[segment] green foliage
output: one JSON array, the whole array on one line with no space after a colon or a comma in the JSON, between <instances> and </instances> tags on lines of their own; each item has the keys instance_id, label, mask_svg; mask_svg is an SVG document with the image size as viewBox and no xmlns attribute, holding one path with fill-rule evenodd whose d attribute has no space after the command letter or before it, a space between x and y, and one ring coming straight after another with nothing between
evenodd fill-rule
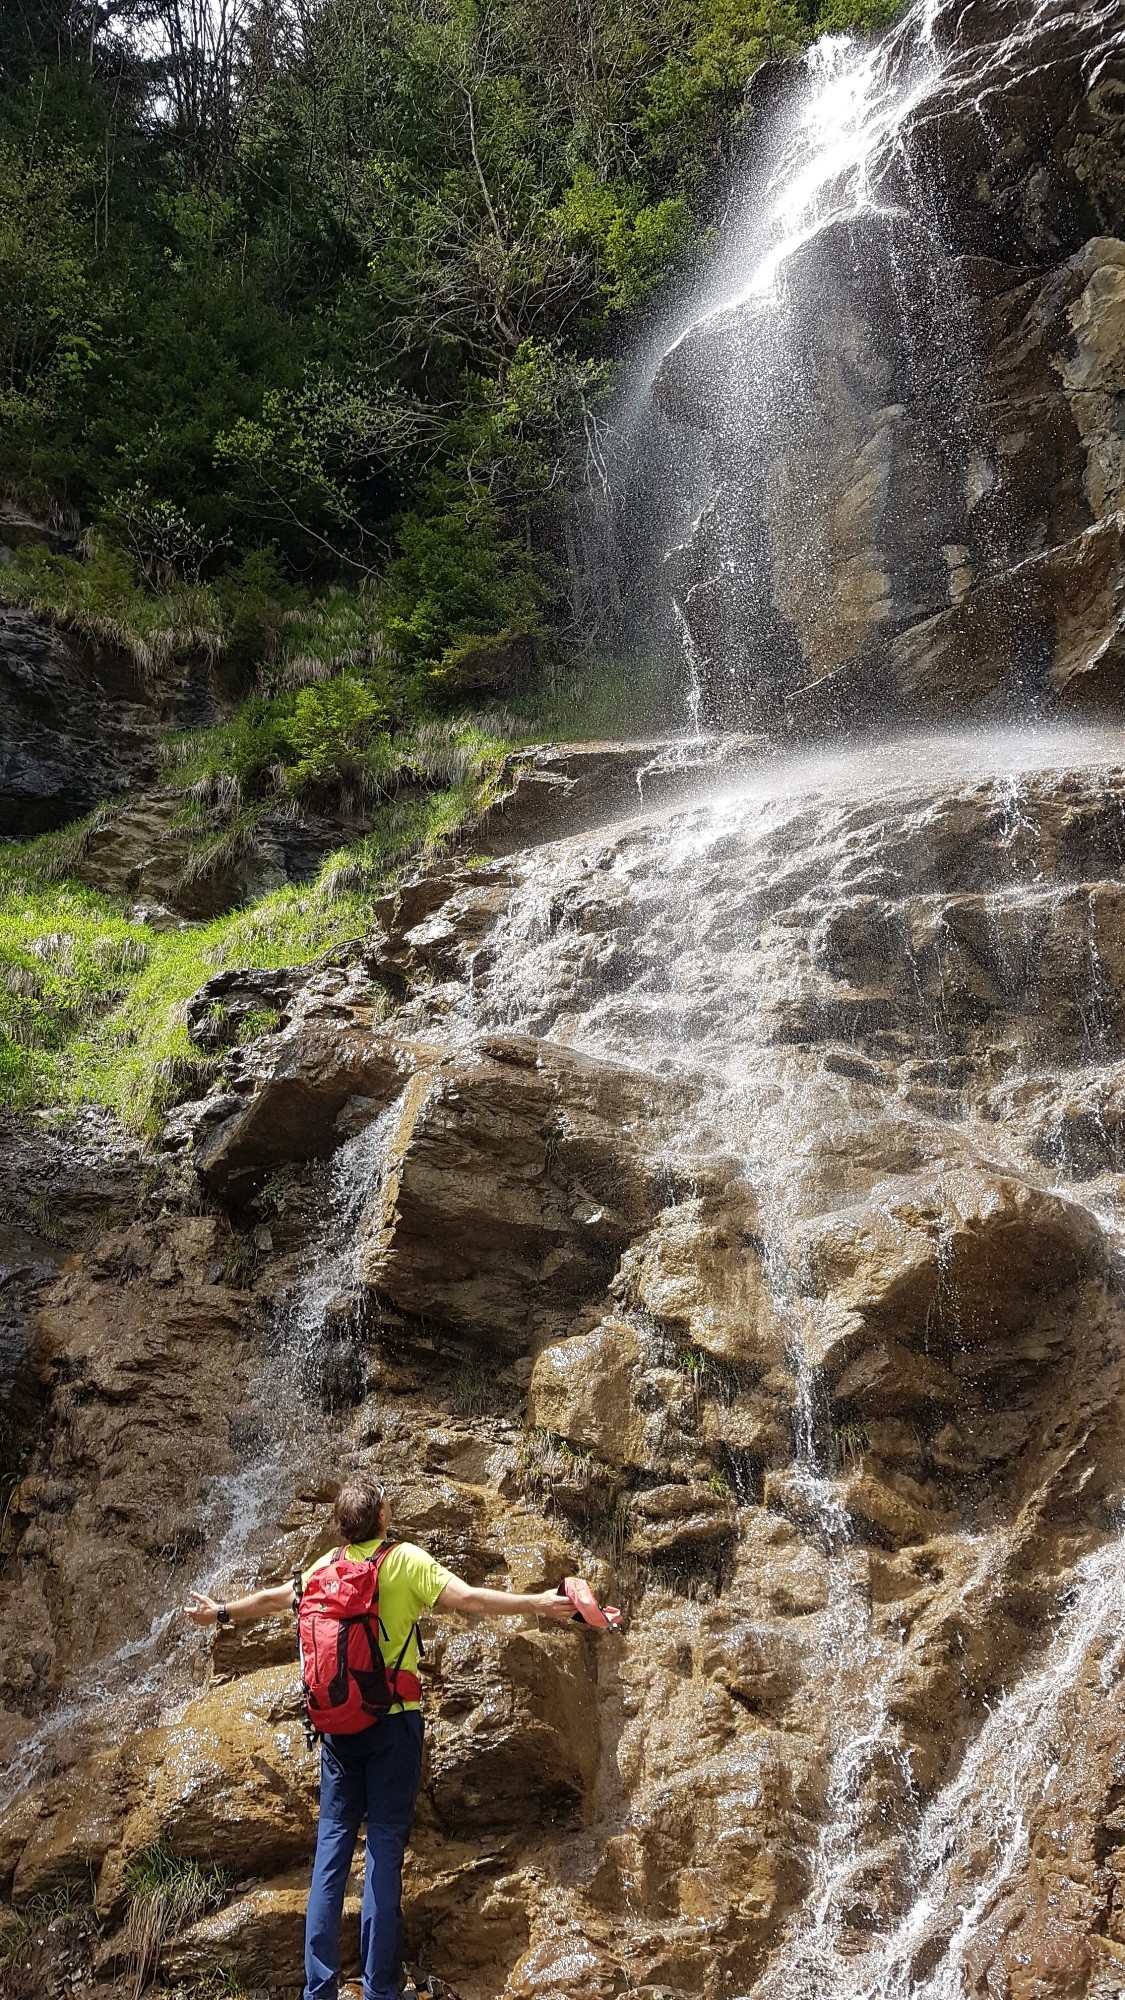
<instances>
[{"instance_id":1,"label":"green foliage","mask_svg":"<svg viewBox=\"0 0 1125 2000\"><path fill-rule=\"evenodd\" d=\"M600 0L582 17L541 0L323 0L293 16L260 8L236 45L225 41L225 15L155 64L143 10L78 3L56 22L35 8L20 10L0 78L0 477L27 496L76 509L100 529L85 580L61 558L21 559L13 586L158 667L184 647L223 645L250 685L285 686L288 616L346 579L367 592L367 617L405 670L412 712L457 698L467 685L529 688L553 660L543 637L572 623L570 517L621 317L643 315L706 233L714 166L743 120L746 82L763 59L799 50L818 27L878 29L893 1L787 0Z\"/></svg>"},{"instance_id":2,"label":"green foliage","mask_svg":"<svg viewBox=\"0 0 1125 2000\"><path fill-rule=\"evenodd\" d=\"M130 653L144 673L156 674L175 660L192 653L218 654L223 642L220 605L213 589L169 576L160 592L143 590L136 582L132 559L126 550L97 534L88 538L85 560L54 553L39 543L21 549L14 563L2 572L2 597L49 614L95 642L117 646Z\"/></svg>"},{"instance_id":3,"label":"green foliage","mask_svg":"<svg viewBox=\"0 0 1125 2000\"><path fill-rule=\"evenodd\" d=\"M702 0L702 4L684 10L686 31L683 42L651 79L646 105L637 124L653 158L674 165L680 181L689 187L706 164L707 154L724 132L737 128L742 118L746 83L767 58L797 54L809 38L809 24L798 0Z\"/></svg>"},{"instance_id":4,"label":"green foliage","mask_svg":"<svg viewBox=\"0 0 1125 2000\"><path fill-rule=\"evenodd\" d=\"M348 673L326 684L309 686L296 693L291 711L279 720L279 735L294 757L285 774L288 788L299 793L330 788L342 791L349 787L374 785L380 772L396 770L398 761L387 732L378 726L386 719L387 708L370 686Z\"/></svg>"},{"instance_id":5,"label":"green foliage","mask_svg":"<svg viewBox=\"0 0 1125 2000\"><path fill-rule=\"evenodd\" d=\"M281 1018L279 1011L272 1008L250 1009L240 1020L238 1024L238 1042L244 1044L250 1042L267 1033L273 1032L278 1026Z\"/></svg>"},{"instance_id":6,"label":"green foliage","mask_svg":"<svg viewBox=\"0 0 1125 2000\"><path fill-rule=\"evenodd\" d=\"M180 1984L170 1990L170 2000L249 2000L249 1991L242 1976L233 1966L221 1966L208 1973L200 1974L188 1984Z\"/></svg>"},{"instance_id":7,"label":"green foliage","mask_svg":"<svg viewBox=\"0 0 1125 2000\"><path fill-rule=\"evenodd\" d=\"M517 1450L517 1477L523 1494L536 1505L545 1508L552 1507L554 1487L561 1483L591 1492L594 1484L596 1468L591 1453L577 1449L570 1441L542 1426L524 1429Z\"/></svg>"},{"instance_id":8,"label":"green foliage","mask_svg":"<svg viewBox=\"0 0 1125 2000\"><path fill-rule=\"evenodd\" d=\"M643 188L624 179L604 183L588 163L579 165L556 213L565 242L588 249L594 257L597 282L601 298L609 311L620 312L635 308L672 265L692 236L693 223L689 205L680 197L669 197L654 203L646 202Z\"/></svg>"},{"instance_id":9,"label":"green foliage","mask_svg":"<svg viewBox=\"0 0 1125 2000\"><path fill-rule=\"evenodd\" d=\"M425 670L434 680L456 679L467 641L479 644L483 634L493 635L503 644L515 637L530 638L541 630L541 613L548 594L542 571L527 547L507 532L501 511L487 489L450 494L444 508L431 514L412 513L403 519L398 538L399 552L385 572L381 595L388 644L407 665Z\"/></svg>"},{"instance_id":10,"label":"green foliage","mask_svg":"<svg viewBox=\"0 0 1125 2000\"><path fill-rule=\"evenodd\" d=\"M468 1417L482 1414L492 1405L494 1390L494 1371L490 1369L480 1360L470 1360L457 1370L453 1379L452 1390L454 1406L459 1416Z\"/></svg>"},{"instance_id":11,"label":"green foliage","mask_svg":"<svg viewBox=\"0 0 1125 2000\"><path fill-rule=\"evenodd\" d=\"M875 36L885 31L903 12L904 0L826 0L819 12L816 24L817 33L851 33L863 36Z\"/></svg>"},{"instance_id":12,"label":"green foliage","mask_svg":"<svg viewBox=\"0 0 1125 2000\"><path fill-rule=\"evenodd\" d=\"M852 1420L837 1426L832 1432L832 1455L835 1469L841 1473L848 1473L858 1469L869 1446L869 1436L866 1424L860 1420Z\"/></svg>"},{"instance_id":13,"label":"green foliage","mask_svg":"<svg viewBox=\"0 0 1125 2000\"><path fill-rule=\"evenodd\" d=\"M0 478L23 475L38 489L56 468L54 454L43 446L67 403L80 392L93 359L98 332L98 303L90 285L83 210L90 199L95 165L75 146L64 144L52 149L22 148L0 131L0 293L6 304L0 336Z\"/></svg>"},{"instance_id":14,"label":"green foliage","mask_svg":"<svg viewBox=\"0 0 1125 2000\"><path fill-rule=\"evenodd\" d=\"M125 920L98 894L69 883L34 882L0 852L0 1048L0 1087L7 1102L19 1107L36 1101L53 1076L56 1061L76 1033L93 1025L111 1010L146 967L154 941L151 934Z\"/></svg>"},{"instance_id":15,"label":"green foliage","mask_svg":"<svg viewBox=\"0 0 1125 2000\"><path fill-rule=\"evenodd\" d=\"M366 837L330 856L313 885L280 889L245 909L181 930L157 932L129 921L115 900L68 879L89 825L25 844L0 844L0 1102L20 1110L44 1103L109 1105L132 1127L152 1125L170 1105L203 1091L222 1068L222 1058L201 1055L188 1038L183 1005L215 972L226 968L269 969L310 963L367 932L369 903L406 863L453 841L494 799L510 744L473 719L427 724L394 740L378 727L374 696L361 700L330 682L267 701L257 697L227 725L179 742L180 762L170 775L184 790L185 810L209 799L226 799L234 819L203 821L197 859L213 855L217 841L299 787L334 788L349 779L350 758L386 785L392 766L406 791L380 795ZM265 1009L242 1024L242 1037L271 1030L278 1017Z\"/></svg>"}]
</instances>

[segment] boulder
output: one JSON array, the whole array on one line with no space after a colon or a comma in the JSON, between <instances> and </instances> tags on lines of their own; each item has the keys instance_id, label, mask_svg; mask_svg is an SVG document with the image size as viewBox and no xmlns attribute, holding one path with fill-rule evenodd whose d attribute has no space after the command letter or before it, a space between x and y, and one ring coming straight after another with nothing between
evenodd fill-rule
<instances>
[{"instance_id":1,"label":"boulder","mask_svg":"<svg viewBox=\"0 0 1125 2000\"><path fill-rule=\"evenodd\" d=\"M806 1299L824 1302L807 1317L814 1360L838 1385L856 1356L874 1346L874 1358L854 1369L849 1380L860 1398L874 1391L873 1414L880 1410L879 1381L886 1381L885 1340L922 1351L898 1383L901 1408L911 1382L921 1395L950 1401L947 1365L979 1353L982 1365L1020 1356L1019 1342L1046 1301L1103 1265L1106 1253L1101 1230L1091 1212L1019 1179L978 1168L884 1184L857 1210L823 1218L807 1228L800 1251Z\"/></svg>"},{"instance_id":2,"label":"boulder","mask_svg":"<svg viewBox=\"0 0 1125 2000\"><path fill-rule=\"evenodd\" d=\"M203 828L186 822L184 793L166 785L153 788L101 817L85 838L72 870L79 879L114 896L123 896L163 911L157 926L166 928L170 920L205 920L261 898L288 883L312 883L330 855L369 831L369 818L294 809L292 800L260 815L251 826L232 838L230 822L218 810Z\"/></svg>"},{"instance_id":3,"label":"boulder","mask_svg":"<svg viewBox=\"0 0 1125 2000\"><path fill-rule=\"evenodd\" d=\"M728 1491L720 1481L711 1486L701 1481L644 1487L631 1494L629 1504L630 1523L626 1551L635 1556L664 1556L724 1542L732 1536L736 1527L735 1510Z\"/></svg>"},{"instance_id":4,"label":"boulder","mask_svg":"<svg viewBox=\"0 0 1125 2000\"><path fill-rule=\"evenodd\" d=\"M358 1265L364 1284L403 1313L440 1322L512 1352L564 1330L578 1308L603 1291L625 1246L647 1226L657 1206L655 1175L641 1153L645 1123L655 1114L656 1088L644 1078L528 1038L510 1037L487 1040L479 1050L436 1071L418 1070L403 1097L381 1195L368 1217Z\"/></svg>"},{"instance_id":5,"label":"boulder","mask_svg":"<svg viewBox=\"0 0 1125 2000\"><path fill-rule=\"evenodd\" d=\"M131 1791L120 1747L100 1753L68 1771L65 1785L52 1787L46 1799L40 1799L38 1816L30 1822L20 1810L28 1804L26 1797L3 1815L5 1835L19 1840L19 1853L12 1877L12 1901L18 1906L38 1895L51 1895L63 1884L88 1892L92 1873L96 1873L119 1841Z\"/></svg>"},{"instance_id":6,"label":"boulder","mask_svg":"<svg viewBox=\"0 0 1125 2000\"><path fill-rule=\"evenodd\" d=\"M671 804L698 791L701 785L727 783L760 760L770 747L765 737L724 733L686 743L680 738L550 745L518 753L507 768L501 797L473 831L473 845L482 853L497 857L582 833L642 810Z\"/></svg>"},{"instance_id":7,"label":"boulder","mask_svg":"<svg viewBox=\"0 0 1125 2000\"><path fill-rule=\"evenodd\" d=\"M166 1978L189 1986L236 1974L245 1989L264 1989L270 1996L299 1993L302 1981L305 1918L311 1870L307 1867L279 1874L235 1897L173 1937L161 1952L161 1967ZM358 1973L358 1929L361 1883L353 1881L345 1898L342 1937L342 1971L346 1977Z\"/></svg>"},{"instance_id":8,"label":"boulder","mask_svg":"<svg viewBox=\"0 0 1125 2000\"><path fill-rule=\"evenodd\" d=\"M238 1042L248 1026L273 1016L273 1026L282 1026L297 989L305 982L302 975L293 969L254 971L231 969L212 976L187 1002L184 1015L189 1037L196 1046L208 1050L229 1047Z\"/></svg>"},{"instance_id":9,"label":"boulder","mask_svg":"<svg viewBox=\"0 0 1125 2000\"><path fill-rule=\"evenodd\" d=\"M645 1457L644 1416L636 1401L634 1372L640 1362L641 1346L637 1330L625 1321L610 1319L588 1334L576 1336L543 1349L536 1358L528 1392L528 1421L615 1466L642 1465Z\"/></svg>"},{"instance_id":10,"label":"boulder","mask_svg":"<svg viewBox=\"0 0 1125 2000\"><path fill-rule=\"evenodd\" d=\"M373 1116L397 1098L420 1057L408 1046L398 1045L351 1020L319 1022L303 1018L272 1040L245 1095L214 1100L215 1117L200 1123L194 1165L208 1188L231 1201L246 1200L269 1170L290 1162L328 1156L341 1141L337 1120L351 1100L363 1099Z\"/></svg>"},{"instance_id":11,"label":"boulder","mask_svg":"<svg viewBox=\"0 0 1125 2000\"><path fill-rule=\"evenodd\" d=\"M751 1190L734 1173L729 1181L663 1211L652 1231L627 1255L615 1288L623 1297L671 1329L684 1341L728 1364L765 1366L781 1358L774 1299L762 1262L764 1246L758 1230L758 1209Z\"/></svg>"},{"instance_id":12,"label":"boulder","mask_svg":"<svg viewBox=\"0 0 1125 2000\"><path fill-rule=\"evenodd\" d=\"M430 1726L430 1763L423 1794L439 1826L455 1839L478 1839L487 1832L539 1834L550 1825L576 1822L595 1780L598 1758L593 1663L588 1640L576 1628L542 1632L454 1631L433 1648L432 1661L439 1706Z\"/></svg>"},{"instance_id":13,"label":"boulder","mask_svg":"<svg viewBox=\"0 0 1125 2000\"><path fill-rule=\"evenodd\" d=\"M318 1763L306 1745L296 1662L263 1669L214 1688L187 1707L180 1720L137 1738L129 1753L139 1778L139 1796L123 1827L121 1849L98 1888L102 1905L111 1900L111 1883L133 1855L156 1845L176 1857L219 1866L232 1879L268 1874L310 1856L315 1840Z\"/></svg>"}]
</instances>

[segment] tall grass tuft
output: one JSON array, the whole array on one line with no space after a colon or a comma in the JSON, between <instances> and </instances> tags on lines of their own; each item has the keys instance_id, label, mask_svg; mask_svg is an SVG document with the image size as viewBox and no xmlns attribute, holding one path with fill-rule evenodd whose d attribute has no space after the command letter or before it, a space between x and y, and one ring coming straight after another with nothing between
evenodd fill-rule
<instances>
[{"instance_id":1,"label":"tall grass tuft","mask_svg":"<svg viewBox=\"0 0 1125 2000\"><path fill-rule=\"evenodd\" d=\"M125 1880L129 1898L123 1936L135 1996L139 1996L158 1970L163 1947L176 1935L222 1901L226 1881L218 1866L202 1867L198 1862L177 1857L156 1846L144 1849L128 1864Z\"/></svg>"}]
</instances>

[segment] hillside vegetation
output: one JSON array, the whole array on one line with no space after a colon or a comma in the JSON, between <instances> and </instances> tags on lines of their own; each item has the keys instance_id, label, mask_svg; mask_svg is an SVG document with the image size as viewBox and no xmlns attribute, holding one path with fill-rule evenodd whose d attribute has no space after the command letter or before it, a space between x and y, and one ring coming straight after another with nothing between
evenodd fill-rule
<instances>
[{"instance_id":1,"label":"hillside vegetation","mask_svg":"<svg viewBox=\"0 0 1125 2000\"><path fill-rule=\"evenodd\" d=\"M483 708L482 744L544 734L601 698L612 635L588 594L577 496L601 461L616 359L706 242L722 165L746 124L745 85L765 59L796 53L820 30L880 27L890 0L378 0L112 0L2 0L0 106L0 484L11 503L54 527L41 544L25 536L0 576L0 595L131 655L155 680L200 654L219 664L229 722L167 752L202 854L241 840L267 808L331 792L378 810L359 863L205 931L156 936L66 877L67 842L6 849L0 884L4 1088L18 1104L84 1093L144 1116L162 1096L153 1065L184 1053L174 1007L211 966L309 957L362 928L361 889L472 813L496 760L482 749L455 780L427 776L419 731ZM422 771L424 796L400 800L402 774Z\"/></svg>"}]
</instances>

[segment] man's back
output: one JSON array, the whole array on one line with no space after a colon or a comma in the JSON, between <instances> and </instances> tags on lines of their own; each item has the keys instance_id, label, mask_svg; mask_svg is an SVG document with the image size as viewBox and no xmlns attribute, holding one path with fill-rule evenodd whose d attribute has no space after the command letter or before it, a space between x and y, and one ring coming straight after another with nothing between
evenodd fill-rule
<instances>
[{"instance_id":1,"label":"man's back","mask_svg":"<svg viewBox=\"0 0 1125 2000\"><path fill-rule=\"evenodd\" d=\"M379 1571L380 1650L387 1668L418 1676L418 1645L417 1622L423 1611L430 1609L450 1582L452 1574L430 1554L418 1546L406 1541L392 1543ZM346 1545L342 1554L350 1561L363 1561L373 1557L384 1544L384 1538L377 1536L366 1541ZM320 1556L303 1575L302 1584L306 1588L311 1577L338 1557L336 1548ZM404 1709L419 1709L420 1700L401 1702Z\"/></svg>"}]
</instances>

